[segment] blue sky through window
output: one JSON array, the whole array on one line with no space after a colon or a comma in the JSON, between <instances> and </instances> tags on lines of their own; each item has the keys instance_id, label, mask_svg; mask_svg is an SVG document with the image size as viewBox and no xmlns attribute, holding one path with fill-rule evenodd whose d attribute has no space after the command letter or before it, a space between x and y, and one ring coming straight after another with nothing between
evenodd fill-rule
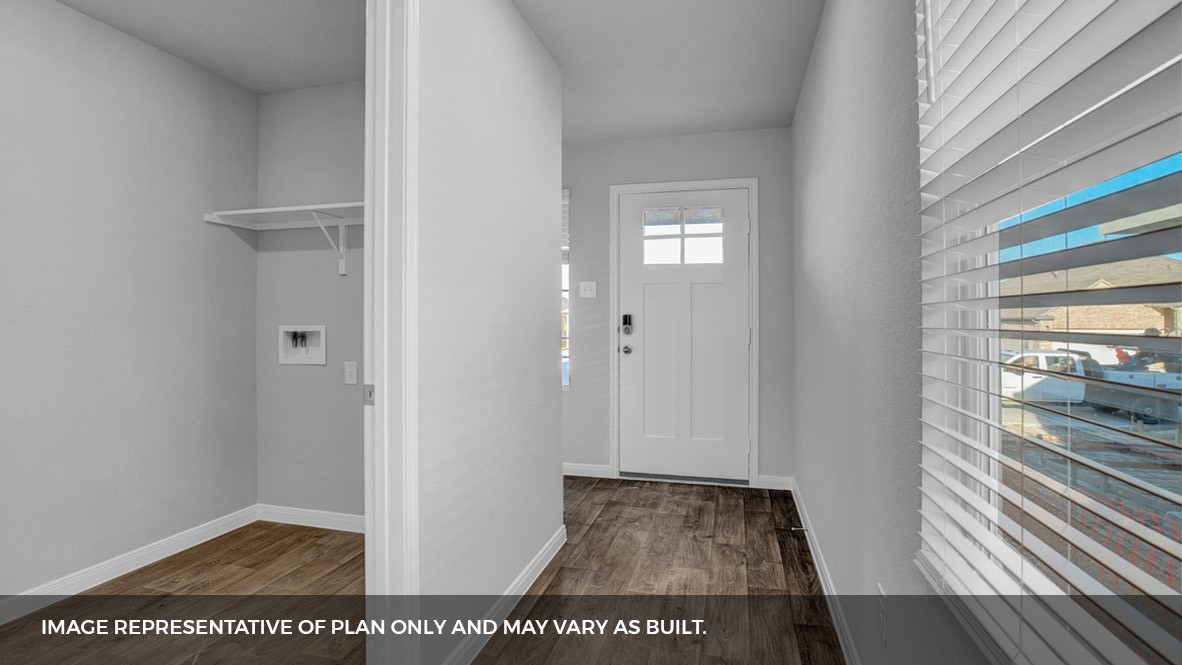
<instances>
[{"instance_id":1,"label":"blue sky through window","mask_svg":"<svg viewBox=\"0 0 1182 665\"><path fill-rule=\"evenodd\" d=\"M1060 211L1182 171L1182 152L1170 156L1101 182L1047 203L1000 222L999 228L1004 229L1035 220ZM1101 241L1105 239L1101 234L1099 223L1085 228L1002 249L999 254L999 262L1003 263L1063 250ZM1182 254L1170 254L1172 258L1182 259Z\"/></svg>"}]
</instances>

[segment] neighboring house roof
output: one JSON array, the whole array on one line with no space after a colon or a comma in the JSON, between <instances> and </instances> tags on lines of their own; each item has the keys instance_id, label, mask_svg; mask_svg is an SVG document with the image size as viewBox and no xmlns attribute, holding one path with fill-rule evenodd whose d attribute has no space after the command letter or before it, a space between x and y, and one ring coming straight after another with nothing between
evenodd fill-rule
<instances>
[{"instance_id":1,"label":"neighboring house roof","mask_svg":"<svg viewBox=\"0 0 1182 665\"><path fill-rule=\"evenodd\" d=\"M1155 256L1140 259L1106 264L1092 265L1058 271L1033 274L1005 280L1001 282L1001 296L1012 295L1107 288L1157 283L1182 282L1182 260L1168 256ZM1044 320L1054 318L1053 313L1057 308L1027 308L1021 318L1025 320ZM1018 317L1008 317L1009 321Z\"/></svg>"}]
</instances>

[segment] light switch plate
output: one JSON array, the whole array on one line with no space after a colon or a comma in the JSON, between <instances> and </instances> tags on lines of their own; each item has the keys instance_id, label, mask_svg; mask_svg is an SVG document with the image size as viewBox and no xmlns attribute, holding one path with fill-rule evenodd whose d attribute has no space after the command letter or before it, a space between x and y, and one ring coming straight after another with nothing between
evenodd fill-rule
<instances>
[{"instance_id":1,"label":"light switch plate","mask_svg":"<svg viewBox=\"0 0 1182 665\"><path fill-rule=\"evenodd\" d=\"M358 382L357 365L357 361L344 361L344 369L345 385L356 385Z\"/></svg>"},{"instance_id":2,"label":"light switch plate","mask_svg":"<svg viewBox=\"0 0 1182 665\"><path fill-rule=\"evenodd\" d=\"M579 298L596 298L596 291L597 283L593 281L581 281L579 284Z\"/></svg>"}]
</instances>

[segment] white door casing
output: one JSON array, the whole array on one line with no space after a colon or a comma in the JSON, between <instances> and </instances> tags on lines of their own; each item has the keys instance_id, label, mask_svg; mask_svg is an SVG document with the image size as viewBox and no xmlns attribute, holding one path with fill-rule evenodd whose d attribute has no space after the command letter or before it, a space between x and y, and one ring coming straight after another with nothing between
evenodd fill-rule
<instances>
[{"instance_id":1,"label":"white door casing","mask_svg":"<svg viewBox=\"0 0 1182 665\"><path fill-rule=\"evenodd\" d=\"M754 364L752 331L755 327L751 240L754 181L742 180L612 188L617 267L615 314L617 377L618 468L620 472L747 481L753 480ZM621 315L632 315L632 334L621 333Z\"/></svg>"}]
</instances>

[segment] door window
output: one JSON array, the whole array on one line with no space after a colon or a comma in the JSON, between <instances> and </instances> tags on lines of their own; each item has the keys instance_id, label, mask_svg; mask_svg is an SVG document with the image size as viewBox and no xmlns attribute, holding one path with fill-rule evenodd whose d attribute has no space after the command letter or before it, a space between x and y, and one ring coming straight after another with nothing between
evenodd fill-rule
<instances>
[{"instance_id":1,"label":"door window","mask_svg":"<svg viewBox=\"0 0 1182 665\"><path fill-rule=\"evenodd\" d=\"M723 209L719 207L696 207L692 208L670 208L650 209L643 211L644 242L643 261L645 265L707 264L723 264L723 230L724 226Z\"/></svg>"}]
</instances>

